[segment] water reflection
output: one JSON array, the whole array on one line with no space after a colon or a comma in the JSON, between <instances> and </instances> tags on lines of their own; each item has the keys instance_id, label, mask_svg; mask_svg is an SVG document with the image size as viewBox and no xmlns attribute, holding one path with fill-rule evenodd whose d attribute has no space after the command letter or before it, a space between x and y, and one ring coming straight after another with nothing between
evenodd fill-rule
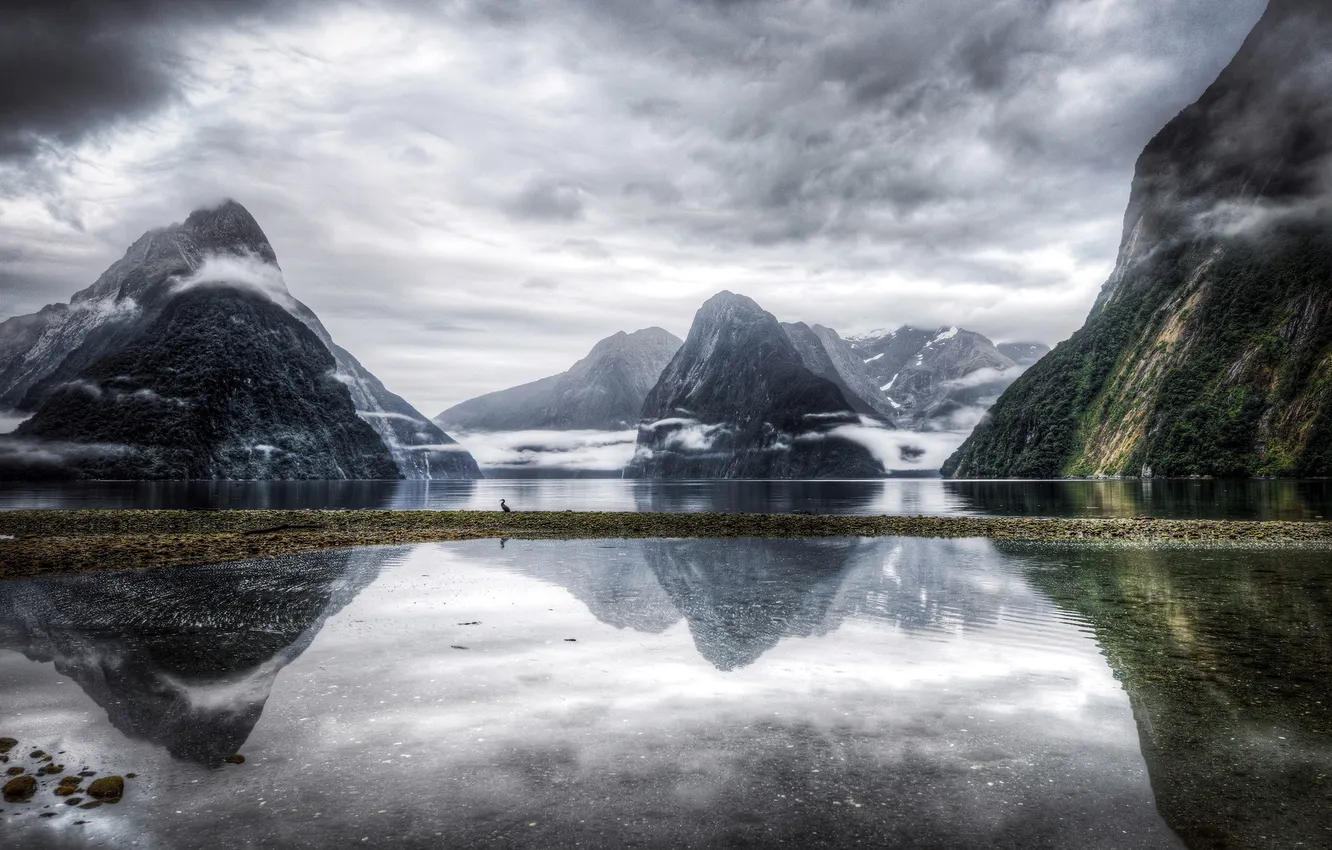
<instances>
[{"instance_id":1,"label":"water reflection","mask_svg":"<svg viewBox=\"0 0 1332 850\"><path fill-rule=\"evenodd\" d=\"M1332 845L1332 644L1332 577L1327 550L1235 553L1181 550L1162 552L1039 547L1003 544L1003 552L1028 563L1029 580L1067 608L1087 617L1132 700L1159 804L1170 825L1194 847L1311 847Z\"/></svg>"},{"instance_id":2,"label":"water reflection","mask_svg":"<svg viewBox=\"0 0 1332 850\"><path fill-rule=\"evenodd\" d=\"M1015 579L984 567L989 545L980 541L951 541L846 539L840 540L653 540L605 545L605 553L593 563L532 562L515 555L509 567L564 587L603 623L657 634L684 617L698 653L718 670L733 670L753 663L784 638L827 634L851 619L870 619L909 631L960 632L969 628L996 625L1000 610L1029 610L1031 601L1014 598Z\"/></svg>"},{"instance_id":3,"label":"water reflection","mask_svg":"<svg viewBox=\"0 0 1332 850\"><path fill-rule=\"evenodd\" d=\"M1332 482L1326 481L1220 480L1028 481L944 481L946 489L957 496L968 510L982 514L1064 516L1107 516L1130 517L1146 514L1164 518L1205 518L1311 520L1332 517Z\"/></svg>"},{"instance_id":4,"label":"water reflection","mask_svg":"<svg viewBox=\"0 0 1332 850\"><path fill-rule=\"evenodd\" d=\"M32 660L52 663L57 671L77 683L124 735L157 743L174 756L204 764L220 764L225 757L239 751L260 717L278 674L310 645L329 616L340 610L377 576L381 567L396 552L380 549L361 552L347 551L239 565L103 575L87 575L0 583L0 648L13 650Z\"/></svg>"},{"instance_id":5,"label":"water reflection","mask_svg":"<svg viewBox=\"0 0 1332 850\"><path fill-rule=\"evenodd\" d=\"M966 482L912 479L873 481L656 481L547 479L509 479L476 481L128 482L0 483L0 509L41 508L239 509L246 508L496 510L502 497L517 510L536 510L784 513L798 511L853 514L940 515L1153 516L1157 517L1308 520L1332 517L1332 481L1006 481Z\"/></svg>"},{"instance_id":6,"label":"water reflection","mask_svg":"<svg viewBox=\"0 0 1332 850\"><path fill-rule=\"evenodd\" d=\"M141 575L38 580L1 586L4 644L27 655L0 651L0 709L16 728L0 730L89 764L132 764L141 776L134 795L76 828L67 812L45 821L19 806L3 812L6 834L37 845L78 846L134 840L172 848L210 847L220 833L236 845L360 846L391 833L397 846L621 846L1172 847L1176 841L1156 814L1128 701L1081 622L1063 614L985 541L531 541L509 540L352 552L345 561L303 557L239 568L167 569ZM244 742L246 765L209 771L199 765ZM205 745L166 730L197 725L210 729ZM59 687L51 662L85 689ZM85 712L91 696L107 715Z\"/></svg>"}]
</instances>

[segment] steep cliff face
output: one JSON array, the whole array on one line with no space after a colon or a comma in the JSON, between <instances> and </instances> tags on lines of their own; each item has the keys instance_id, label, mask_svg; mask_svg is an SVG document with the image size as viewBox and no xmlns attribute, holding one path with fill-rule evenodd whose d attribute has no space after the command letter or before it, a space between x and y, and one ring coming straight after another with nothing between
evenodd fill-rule
<instances>
[{"instance_id":1,"label":"steep cliff face","mask_svg":"<svg viewBox=\"0 0 1332 850\"><path fill-rule=\"evenodd\" d=\"M628 477L663 478L855 478L882 477L883 469L866 448L836 435L837 426L857 423L859 419L835 384L807 369L779 322L749 298L724 291L706 302L698 312L685 342L644 401L635 456L626 471Z\"/></svg>"},{"instance_id":2,"label":"steep cliff face","mask_svg":"<svg viewBox=\"0 0 1332 850\"><path fill-rule=\"evenodd\" d=\"M956 477L1045 477L1063 475L1332 475L1332 221L1328 194L1332 144L1332 56L1332 6L1312 0L1274 0L1233 61L1201 98L1170 122L1148 145L1137 166L1118 262L1083 328L1029 370L1000 399L984 422L944 467Z\"/></svg>"},{"instance_id":3,"label":"steep cliff face","mask_svg":"<svg viewBox=\"0 0 1332 850\"><path fill-rule=\"evenodd\" d=\"M598 342L588 354L563 373L465 401L438 414L434 420L440 427L465 431L570 430L623 430L636 426L644 399L683 342L662 328L653 327L629 333L621 332Z\"/></svg>"},{"instance_id":4,"label":"steep cliff face","mask_svg":"<svg viewBox=\"0 0 1332 850\"><path fill-rule=\"evenodd\" d=\"M331 360L324 372L339 386L327 387L320 381L288 384L284 406L266 413L269 432L286 434L289 442L333 446L325 440L333 424L316 416L307 435L292 416L317 398L328 413L341 417L346 406L365 424L394 463L392 471L357 461L350 455L334 455L329 465L313 457L279 464L237 465L229 461L212 467L221 477L356 477L473 478L481 476L474 460L440 429L384 386L347 352L336 345L314 313L288 293L274 251L253 216L238 203L227 200L216 207L194 211L183 223L147 232L90 287L77 293L68 305L52 305L37 313L0 322L0 407L37 412L21 435L61 440L60 453L74 459L69 474L112 474L100 436L117 431L139 439L114 444L121 460L114 473L131 478L174 476L179 464L161 459L155 449L144 455L138 449L159 444L157 428L139 429L148 410L107 405L142 376L107 372L108 365L153 349L158 356L180 357L206 369L219 382L234 372L233 390L240 399L254 362L284 363L284 354L292 354L292 364L313 368L318 360ZM211 455L250 440L255 411L238 412L249 403L213 409L222 399L199 397L193 406L179 407L168 418L179 423L186 411L219 417L215 423L194 422L189 429L199 439L212 434ZM255 333L236 337L231 348L206 347L214 359L204 364L192 352L144 336L169 331L176 343L193 335L209 343L236 335L233 327L183 329L181 319L228 322L227 307L239 304ZM163 361L155 380L173 393L189 380L186 364ZM5 462L4 475L43 475L71 464L23 461L17 467ZM366 430L346 420L335 427L353 441L345 447L358 457L371 450L349 435ZM73 409L97 412L81 432ZM315 341L291 332L290 320L304 326ZM308 388L316 393L301 405L292 394ZM6 459L34 454L27 446L22 452L5 452ZM183 298L190 307L182 312L174 305ZM227 435L224 421L241 429ZM273 346L297 345L290 353ZM110 378L126 386L103 386ZM215 299L212 310L200 302ZM163 326L168 311L174 318Z\"/></svg>"}]
</instances>

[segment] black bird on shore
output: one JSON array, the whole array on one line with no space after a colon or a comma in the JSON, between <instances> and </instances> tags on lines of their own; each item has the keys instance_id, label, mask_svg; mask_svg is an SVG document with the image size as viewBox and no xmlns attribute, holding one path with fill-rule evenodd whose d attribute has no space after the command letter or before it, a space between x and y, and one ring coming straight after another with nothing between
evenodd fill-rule
<instances>
[{"instance_id":1,"label":"black bird on shore","mask_svg":"<svg viewBox=\"0 0 1332 850\"><path fill-rule=\"evenodd\" d=\"M504 513L511 513L511 508L505 504L505 500L501 498L500 503L500 507Z\"/></svg>"}]
</instances>

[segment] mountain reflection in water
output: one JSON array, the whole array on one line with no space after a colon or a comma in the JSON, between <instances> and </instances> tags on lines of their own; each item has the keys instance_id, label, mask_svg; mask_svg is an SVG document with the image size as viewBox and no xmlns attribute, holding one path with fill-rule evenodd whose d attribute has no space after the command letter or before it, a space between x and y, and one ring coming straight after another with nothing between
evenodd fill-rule
<instances>
[{"instance_id":1,"label":"mountain reflection in water","mask_svg":"<svg viewBox=\"0 0 1332 850\"><path fill-rule=\"evenodd\" d=\"M143 835L166 847L202 847L223 823L237 843L350 846L374 828L403 845L625 846L634 844L955 847L1178 847L1170 825L1194 847L1316 845L1331 823L1319 801L1327 792L1329 593L1317 553L1193 553L1003 545L978 540L834 539L788 540L481 541L323 553L242 564L0 582L0 644L1 714L12 718L2 733L72 753L79 763L110 764L132 755L144 793L101 815L97 840ZM10 808L4 828L60 846L85 846L80 835ZM85 697L59 687L48 667L79 684ZM243 748L245 766L208 769ZM70 724L90 704L106 713Z\"/></svg>"},{"instance_id":2,"label":"mountain reflection in water","mask_svg":"<svg viewBox=\"0 0 1332 850\"><path fill-rule=\"evenodd\" d=\"M278 673L309 646L325 622L374 579L393 549L349 550L235 566L215 566L102 575L82 575L0 584L0 648L15 650L33 660L53 663L57 671L73 680L105 711L112 724L127 736L156 742L178 758L214 765L240 750L261 714Z\"/></svg>"}]
</instances>

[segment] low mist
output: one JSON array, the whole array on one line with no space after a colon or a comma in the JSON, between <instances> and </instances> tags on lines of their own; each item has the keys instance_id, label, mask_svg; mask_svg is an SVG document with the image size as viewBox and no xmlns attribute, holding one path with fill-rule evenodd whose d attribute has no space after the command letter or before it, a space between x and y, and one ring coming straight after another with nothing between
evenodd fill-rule
<instances>
[{"instance_id":1,"label":"low mist","mask_svg":"<svg viewBox=\"0 0 1332 850\"><path fill-rule=\"evenodd\" d=\"M531 470L565 469L571 472L604 471L618 471L628 464L633 454L637 435L636 430L616 431L601 431L589 430L567 431L528 430L507 432L453 433L453 437L472 454L482 469Z\"/></svg>"},{"instance_id":2,"label":"low mist","mask_svg":"<svg viewBox=\"0 0 1332 850\"><path fill-rule=\"evenodd\" d=\"M190 276L178 279L173 288L177 293L201 287L216 286L241 288L260 293L289 310L294 310L295 303L286 286L281 270L276 266L253 255L218 254L206 257L203 263Z\"/></svg>"}]
</instances>

